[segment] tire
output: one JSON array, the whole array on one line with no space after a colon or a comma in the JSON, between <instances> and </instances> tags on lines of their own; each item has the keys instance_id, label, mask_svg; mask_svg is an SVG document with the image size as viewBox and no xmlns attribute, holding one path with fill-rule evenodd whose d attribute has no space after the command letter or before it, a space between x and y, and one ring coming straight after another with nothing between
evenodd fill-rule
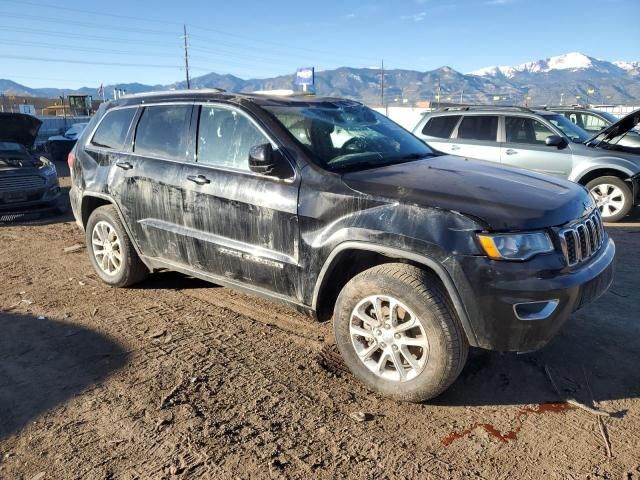
<instances>
[{"instance_id":1,"label":"tire","mask_svg":"<svg viewBox=\"0 0 640 480\"><path fill-rule=\"evenodd\" d=\"M595 179L587 183L586 187L594 197L599 207L604 221L612 223L622 220L631 210L633 206L633 194L627 183L623 180L614 176L603 176ZM608 199L602 203L603 195L608 195Z\"/></svg>"},{"instance_id":2,"label":"tire","mask_svg":"<svg viewBox=\"0 0 640 480\"><path fill-rule=\"evenodd\" d=\"M466 361L469 346L465 335L447 294L435 276L414 266L392 263L374 267L361 273L348 282L341 292L335 306L333 319L337 345L345 363L356 377L370 389L381 394L401 401L420 402L434 398L448 388L459 375ZM375 298L382 299L381 303L384 321L377 325L373 304ZM398 320L389 322L389 299L399 302L399 309L394 309ZM380 363L384 364L381 373L374 373ZM363 316L374 322L371 326L362 320ZM406 329L413 319L416 326ZM397 363L399 357L404 379ZM413 358L413 366L409 361L407 354ZM352 316L357 309L361 316ZM367 335L361 336L363 330Z\"/></svg>"},{"instance_id":3,"label":"tire","mask_svg":"<svg viewBox=\"0 0 640 480\"><path fill-rule=\"evenodd\" d=\"M127 287L138 283L146 278L149 272L137 254L130 240L115 208L111 205L105 205L94 210L88 220L86 230L86 241L89 258L94 269L100 278L106 283L115 287ZM102 248L100 244L106 237L109 243ZM110 257L105 262L105 256Z\"/></svg>"}]
</instances>

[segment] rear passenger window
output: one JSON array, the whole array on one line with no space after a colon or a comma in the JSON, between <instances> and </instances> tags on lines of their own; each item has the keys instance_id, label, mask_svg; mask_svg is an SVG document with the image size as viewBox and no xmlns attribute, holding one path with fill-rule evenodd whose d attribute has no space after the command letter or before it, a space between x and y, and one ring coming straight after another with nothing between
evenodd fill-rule
<instances>
[{"instance_id":1,"label":"rear passenger window","mask_svg":"<svg viewBox=\"0 0 640 480\"><path fill-rule=\"evenodd\" d=\"M107 112L98 127L91 141L91 144L98 147L110 149L122 149L131 123L136 112L136 108L126 108Z\"/></svg>"},{"instance_id":2,"label":"rear passenger window","mask_svg":"<svg viewBox=\"0 0 640 480\"><path fill-rule=\"evenodd\" d=\"M459 114L451 116L443 116L431 118L428 120L422 131L422 134L432 137L441 138L449 138L453 130L457 124L460 118Z\"/></svg>"},{"instance_id":3,"label":"rear passenger window","mask_svg":"<svg viewBox=\"0 0 640 480\"><path fill-rule=\"evenodd\" d=\"M458 139L478 140L496 142L497 138L498 116L471 115L464 117L458 129Z\"/></svg>"},{"instance_id":4,"label":"rear passenger window","mask_svg":"<svg viewBox=\"0 0 640 480\"><path fill-rule=\"evenodd\" d=\"M188 141L187 132L191 115L192 105L168 105L166 106L158 106L146 107L137 126L134 151L139 155L179 160L186 160L188 156Z\"/></svg>"},{"instance_id":5,"label":"rear passenger window","mask_svg":"<svg viewBox=\"0 0 640 480\"><path fill-rule=\"evenodd\" d=\"M201 110L198 134L198 147L197 161L200 163L248 171L249 167L248 162L249 152L252 147L260 144L269 143L269 141L248 118L237 111L218 107L203 106Z\"/></svg>"}]
</instances>

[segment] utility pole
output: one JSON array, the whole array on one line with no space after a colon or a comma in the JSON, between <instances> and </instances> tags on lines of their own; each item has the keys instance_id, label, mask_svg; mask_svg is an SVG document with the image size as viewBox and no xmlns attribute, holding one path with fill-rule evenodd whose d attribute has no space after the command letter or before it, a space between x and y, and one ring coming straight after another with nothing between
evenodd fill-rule
<instances>
[{"instance_id":1,"label":"utility pole","mask_svg":"<svg viewBox=\"0 0 640 480\"><path fill-rule=\"evenodd\" d=\"M183 25L184 29L184 45L185 65L186 79L187 89L190 89L189 67L188 50L188 38L187 33L186 24Z\"/></svg>"},{"instance_id":2,"label":"utility pole","mask_svg":"<svg viewBox=\"0 0 640 480\"><path fill-rule=\"evenodd\" d=\"M437 87L437 99L436 97L437 103L437 108L441 107L440 106L441 88L440 76L439 78L438 76Z\"/></svg>"},{"instance_id":3,"label":"utility pole","mask_svg":"<svg viewBox=\"0 0 640 480\"><path fill-rule=\"evenodd\" d=\"M381 107L384 107L384 60L382 60L381 63L381 79L380 83L381 93Z\"/></svg>"},{"instance_id":4,"label":"utility pole","mask_svg":"<svg viewBox=\"0 0 640 480\"><path fill-rule=\"evenodd\" d=\"M464 90L464 88L462 88L460 96L460 104L463 104Z\"/></svg>"}]
</instances>

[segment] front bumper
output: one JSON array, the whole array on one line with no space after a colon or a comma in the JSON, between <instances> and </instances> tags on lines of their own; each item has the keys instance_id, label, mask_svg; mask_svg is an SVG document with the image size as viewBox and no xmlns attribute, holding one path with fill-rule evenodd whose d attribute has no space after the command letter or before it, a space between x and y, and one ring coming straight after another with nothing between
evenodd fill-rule
<instances>
[{"instance_id":1,"label":"front bumper","mask_svg":"<svg viewBox=\"0 0 640 480\"><path fill-rule=\"evenodd\" d=\"M455 270L454 279L458 285L466 286L460 292L468 312L474 337L471 342L475 346L492 350L525 352L539 349L549 342L574 311L599 298L609 288L613 279L615 244L609 237L598 254L578 268L569 269L560 263L560 259L553 255L541 255L528 262L509 262L493 261L483 257L463 257ZM546 305L558 301L554 308L549 308L540 315L517 315L516 305L542 302L538 305Z\"/></svg>"},{"instance_id":2,"label":"front bumper","mask_svg":"<svg viewBox=\"0 0 640 480\"><path fill-rule=\"evenodd\" d=\"M0 191L0 213L5 214L21 213L26 211L41 210L50 208L53 209L61 207L64 205L63 193L59 185L58 179L54 178L40 188L17 192L14 190Z\"/></svg>"}]
</instances>

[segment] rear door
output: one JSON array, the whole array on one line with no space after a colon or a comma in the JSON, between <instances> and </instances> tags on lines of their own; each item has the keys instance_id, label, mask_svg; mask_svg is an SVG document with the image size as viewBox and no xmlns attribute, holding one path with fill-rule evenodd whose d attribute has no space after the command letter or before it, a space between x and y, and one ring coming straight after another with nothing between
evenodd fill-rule
<instances>
[{"instance_id":1,"label":"rear door","mask_svg":"<svg viewBox=\"0 0 640 480\"><path fill-rule=\"evenodd\" d=\"M502 147L501 155L502 163L508 165L524 168L560 177L567 178L572 170L572 154L570 146L560 149L555 146L547 146L545 142L547 137L559 134L543 123L531 117L512 115L507 115L504 119L505 142Z\"/></svg>"},{"instance_id":2,"label":"rear door","mask_svg":"<svg viewBox=\"0 0 640 480\"><path fill-rule=\"evenodd\" d=\"M197 253L193 266L201 271L282 294L288 297L298 298L296 283L298 277L299 249L299 236L297 212L299 182L292 167L290 180L284 180L250 172L248 160L250 147L270 142L275 150L278 146L249 114L233 106L208 104L196 107L193 120L198 126L196 134L197 162L189 165L182 172L185 189L186 222Z\"/></svg>"},{"instance_id":3,"label":"rear door","mask_svg":"<svg viewBox=\"0 0 640 480\"><path fill-rule=\"evenodd\" d=\"M194 160L194 151L193 142L188 134L191 120L193 105L188 103L145 106L141 111L135 132L133 151L125 165L127 178L125 184L121 185L121 201L123 213L143 255L160 259L182 265L188 264L193 257L193 244L185 229L185 206L184 173L185 165Z\"/></svg>"},{"instance_id":4,"label":"rear door","mask_svg":"<svg viewBox=\"0 0 640 480\"><path fill-rule=\"evenodd\" d=\"M450 146L450 153L468 158L483 160L499 163L500 159L501 146L498 142L499 115L477 115L465 114L462 119L454 131Z\"/></svg>"},{"instance_id":5,"label":"rear door","mask_svg":"<svg viewBox=\"0 0 640 480\"><path fill-rule=\"evenodd\" d=\"M80 186L82 190L95 193L106 194L112 198L123 212L127 209L123 204L127 195L127 186L130 179L132 164L131 154L133 133L135 121L138 115L138 107L127 107L123 108L114 108L106 112L100 121L87 144L82 148L77 149L77 156L89 155L94 162L81 162L85 169L93 168L93 171L77 177L75 181L88 183Z\"/></svg>"},{"instance_id":6,"label":"rear door","mask_svg":"<svg viewBox=\"0 0 640 480\"><path fill-rule=\"evenodd\" d=\"M428 118L421 131L415 133L427 143L432 148L438 151L449 154L456 153L452 151L452 141L450 138L461 118L461 115L443 115Z\"/></svg>"}]
</instances>

